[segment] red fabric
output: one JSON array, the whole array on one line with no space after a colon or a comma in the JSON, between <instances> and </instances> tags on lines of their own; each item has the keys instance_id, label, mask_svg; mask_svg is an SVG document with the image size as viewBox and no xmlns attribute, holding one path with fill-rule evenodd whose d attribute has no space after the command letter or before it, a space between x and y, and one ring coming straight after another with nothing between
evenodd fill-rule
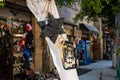
<instances>
[{"instance_id":1,"label":"red fabric","mask_svg":"<svg viewBox=\"0 0 120 80\"><path fill-rule=\"evenodd\" d=\"M31 77L32 75L32 78L35 74L33 69L31 68L29 71Z\"/></svg>"},{"instance_id":2,"label":"red fabric","mask_svg":"<svg viewBox=\"0 0 120 80\"><path fill-rule=\"evenodd\" d=\"M118 44L120 47L120 39L118 39Z\"/></svg>"},{"instance_id":3,"label":"red fabric","mask_svg":"<svg viewBox=\"0 0 120 80\"><path fill-rule=\"evenodd\" d=\"M21 38L23 39L19 42L19 46L25 46L25 44L26 38Z\"/></svg>"},{"instance_id":4,"label":"red fabric","mask_svg":"<svg viewBox=\"0 0 120 80\"><path fill-rule=\"evenodd\" d=\"M75 40L75 44L79 44L79 39L77 37Z\"/></svg>"},{"instance_id":5,"label":"red fabric","mask_svg":"<svg viewBox=\"0 0 120 80\"><path fill-rule=\"evenodd\" d=\"M96 40L96 36L94 35L93 37L93 41L95 41Z\"/></svg>"},{"instance_id":6,"label":"red fabric","mask_svg":"<svg viewBox=\"0 0 120 80\"><path fill-rule=\"evenodd\" d=\"M25 30L28 31L32 30L32 26L30 24L26 24Z\"/></svg>"}]
</instances>

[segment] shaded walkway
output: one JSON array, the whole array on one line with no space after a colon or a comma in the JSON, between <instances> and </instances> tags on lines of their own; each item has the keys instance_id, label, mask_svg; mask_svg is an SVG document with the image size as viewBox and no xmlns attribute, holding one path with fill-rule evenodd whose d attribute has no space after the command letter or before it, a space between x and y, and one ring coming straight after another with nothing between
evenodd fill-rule
<instances>
[{"instance_id":1,"label":"shaded walkway","mask_svg":"<svg viewBox=\"0 0 120 80\"><path fill-rule=\"evenodd\" d=\"M110 60L101 60L94 63L89 64L91 65L80 66L79 68L89 69L93 69L92 70L84 74L79 76L79 79L82 80L99 80L101 70L103 74L102 78L103 76L103 80L117 80L115 79L116 77L116 70L111 68L112 66L112 61Z\"/></svg>"}]
</instances>

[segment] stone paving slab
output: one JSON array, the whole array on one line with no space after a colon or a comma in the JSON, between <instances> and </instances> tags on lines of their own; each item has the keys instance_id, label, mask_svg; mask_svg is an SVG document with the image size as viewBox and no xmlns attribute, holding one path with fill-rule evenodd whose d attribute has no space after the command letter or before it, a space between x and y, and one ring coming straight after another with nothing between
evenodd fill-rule
<instances>
[{"instance_id":1,"label":"stone paving slab","mask_svg":"<svg viewBox=\"0 0 120 80\"><path fill-rule=\"evenodd\" d=\"M93 70L89 72L80 76L79 75L79 80L99 80L100 76L100 72L102 71L102 76L103 80L116 80L116 69L112 69L111 67L112 65L112 61L108 60L110 61L103 60L99 60L101 61L97 61L96 63L91 63L90 65L80 66L80 68L84 68L91 69Z\"/></svg>"}]
</instances>

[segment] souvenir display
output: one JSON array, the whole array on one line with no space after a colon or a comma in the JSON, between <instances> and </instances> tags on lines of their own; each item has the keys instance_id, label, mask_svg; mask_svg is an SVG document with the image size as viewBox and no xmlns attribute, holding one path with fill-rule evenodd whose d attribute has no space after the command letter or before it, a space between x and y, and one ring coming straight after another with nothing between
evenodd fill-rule
<instances>
[{"instance_id":1,"label":"souvenir display","mask_svg":"<svg viewBox=\"0 0 120 80\"><path fill-rule=\"evenodd\" d=\"M33 35L32 31L32 27L29 23L25 24L25 22L16 21L11 17L7 17L9 18L5 20L1 20L0 23L0 42L2 47L1 48L1 52L3 49L3 53L0 54L0 57L4 57L0 59L1 61L5 61L7 63L0 63L4 65L1 65L2 67L7 66L11 67L6 69L8 70L2 71L7 73L6 74L6 75L13 76L11 79L9 80L13 80L13 77L15 78L15 80L17 79L15 77L15 76L20 74L22 69L26 70L30 68L31 68L31 64L29 63L33 60L32 58L32 54L34 51L34 49L32 45ZM7 74L8 71L11 74ZM10 57L9 58L9 59L6 58Z\"/></svg>"},{"instance_id":2,"label":"souvenir display","mask_svg":"<svg viewBox=\"0 0 120 80\"><path fill-rule=\"evenodd\" d=\"M65 47L63 49L63 65L65 69L71 69L76 68L76 60L74 50L73 43L69 41L65 41L64 44Z\"/></svg>"}]
</instances>

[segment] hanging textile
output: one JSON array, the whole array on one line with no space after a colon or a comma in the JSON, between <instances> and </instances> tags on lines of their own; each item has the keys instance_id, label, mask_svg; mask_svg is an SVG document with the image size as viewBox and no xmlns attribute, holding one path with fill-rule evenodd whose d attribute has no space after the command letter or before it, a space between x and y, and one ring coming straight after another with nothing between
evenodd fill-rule
<instances>
[{"instance_id":1,"label":"hanging textile","mask_svg":"<svg viewBox=\"0 0 120 80\"><path fill-rule=\"evenodd\" d=\"M66 70L63 68L63 64L61 59L60 56L61 53L60 53L62 49L64 46L61 46L61 44L62 40L68 40L68 39L65 33L63 33L62 29L61 29L62 28L64 27L62 26L61 26L61 28L60 28L60 27L58 27L60 30L62 32L57 32L58 37L57 38L57 39L54 39L57 41L54 41L56 43L53 43L53 41L52 42L49 36L45 36L45 38L49 47L53 60L54 63L56 68L58 71L59 75L61 79L62 80L79 80L78 78L76 69L72 69ZM48 13L50 13L55 19L59 19L59 16L57 8L54 0L25 0L27 1L27 5L28 7L34 15L38 21L38 22L43 21L45 21L47 17ZM60 36L62 36L62 39L60 39L59 40ZM45 27L41 27L43 31L44 28ZM54 30L53 31L54 33Z\"/></svg>"}]
</instances>

